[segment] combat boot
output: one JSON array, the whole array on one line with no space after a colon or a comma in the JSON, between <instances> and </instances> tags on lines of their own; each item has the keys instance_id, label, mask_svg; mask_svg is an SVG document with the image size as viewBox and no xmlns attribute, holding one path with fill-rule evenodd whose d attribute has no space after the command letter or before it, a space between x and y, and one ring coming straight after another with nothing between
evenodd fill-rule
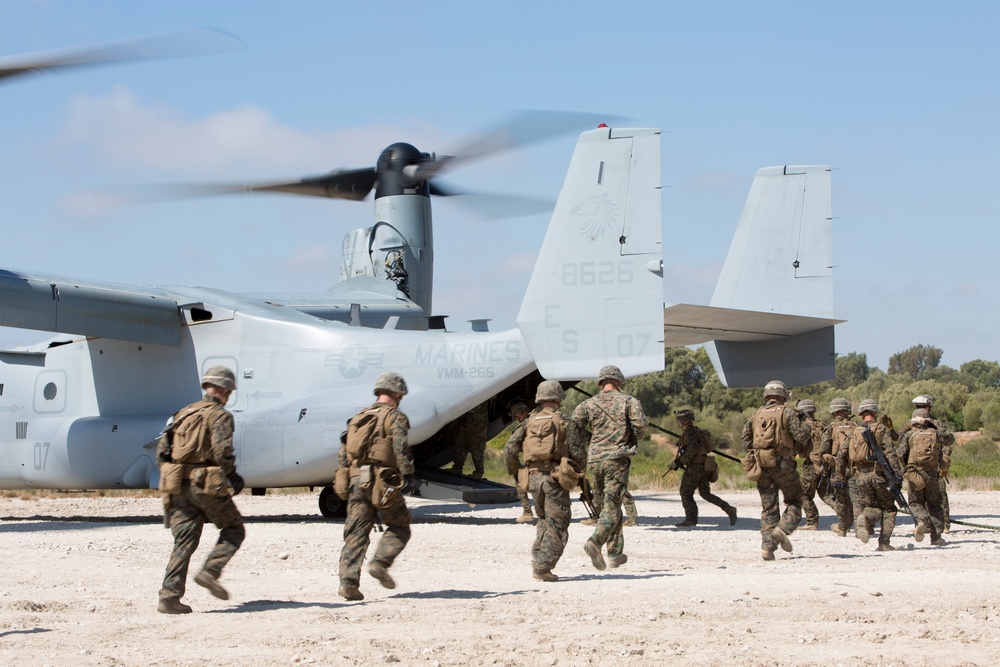
<instances>
[{"instance_id":1,"label":"combat boot","mask_svg":"<svg viewBox=\"0 0 1000 667\"><path fill-rule=\"evenodd\" d=\"M697 520L686 519L674 525L677 527L693 527L697 525Z\"/></svg>"},{"instance_id":2,"label":"combat boot","mask_svg":"<svg viewBox=\"0 0 1000 667\"><path fill-rule=\"evenodd\" d=\"M896 549L887 542L880 541L878 547L878 551L886 552L895 551Z\"/></svg>"},{"instance_id":3,"label":"combat boot","mask_svg":"<svg viewBox=\"0 0 1000 667\"><path fill-rule=\"evenodd\" d=\"M867 516L861 513L856 520L856 537L863 543L867 544L870 540L871 534L869 530Z\"/></svg>"},{"instance_id":4,"label":"combat boot","mask_svg":"<svg viewBox=\"0 0 1000 667\"><path fill-rule=\"evenodd\" d=\"M790 553L793 551L793 547L786 533L780 528L776 527L771 531L771 536L780 546L783 550Z\"/></svg>"},{"instance_id":5,"label":"combat boot","mask_svg":"<svg viewBox=\"0 0 1000 667\"><path fill-rule=\"evenodd\" d=\"M469 476L475 479L480 480L484 479L484 474L483 472L475 471Z\"/></svg>"},{"instance_id":6,"label":"combat boot","mask_svg":"<svg viewBox=\"0 0 1000 667\"><path fill-rule=\"evenodd\" d=\"M158 612L166 614L188 614L192 613L192 608L175 598L160 600L157 607Z\"/></svg>"},{"instance_id":7,"label":"combat boot","mask_svg":"<svg viewBox=\"0 0 1000 667\"><path fill-rule=\"evenodd\" d=\"M608 561L608 567L612 569L618 568L620 566L625 564L628 560L628 556L624 553L617 556L609 556Z\"/></svg>"},{"instance_id":8,"label":"combat boot","mask_svg":"<svg viewBox=\"0 0 1000 667\"><path fill-rule=\"evenodd\" d=\"M592 518L587 518L580 521L581 525L594 526L597 524L597 520Z\"/></svg>"},{"instance_id":9,"label":"combat boot","mask_svg":"<svg viewBox=\"0 0 1000 667\"><path fill-rule=\"evenodd\" d=\"M596 544L593 540L588 539L584 546L584 550L591 560L592 564L597 570L602 571L606 569L606 564L601 551L601 547Z\"/></svg>"},{"instance_id":10,"label":"combat boot","mask_svg":"<svg viewBox=\"0 0 1000 667\"><path fill-rule=\"evenodd\" d=\"M798 528L798 530L809 531L814 531L818 530L818 524L814 523L806 523L806 524Z\"/></svg>"},{"instance_id":11,"label":"combat boot","mask_svg":"<svg viewBox=\"0 0 1000 667\"><path fill-rule=\"evenodd\" d=\"M637 519L635 518L628 518L627 520L623 522L623 526L626 527L633 527L638 525Z\"/></svg>"},{"instance_id":12,"label":"combat boot","mask_svg":"<svg viewBox=\"0 0 1000 667\"><path fill-rule=\"evenodd\" d=\"M531 512L525 512L516 519L516 523L529 523L534 522L535 518Z\"/></svg>"},{"instance_id":13,"label":"combat boot","mask_svg":"<svg viewBox=\"0 0 1000 667\"><path fill-rule=\"evenodd\" d=\"M229 600L229 594L227 590L219 583L217 577L202 569L195 578L195 583L205 588L215 597L222 600Z\"/></svg>"},{"instance_id":14,"label":"combat boot","mask_svg":"<svg viewBox=\"0 0 1000 667\"><path fill-rule=\"evenodd\" d=\"M922 523L917 525L914 534L914 540L917 542L922 542L926 533L929 532Z\"/></svg>"},{"instance_id":15,"label":"combat boot","mask_svg":"<svg viewBox=\"0 0 1000 667\"><path fill-rule=\"evenodd\" d=\"M774 550L769 548L762 548L761 553L762 559L766 561L775 561Z\"/></svg>"},{"instance_id":16,"label":"combat boot","mask_svg":"<svg viewBox=\"0 0 1000 667\"><path fill-rule=\"evenodd\" d=\"M725 511L728 517L730 526L734 526L737 521L737 511L735 507L729 506Z\"/></svg>"},{"instance_id":17,"label":"combat boot","mask_svg":"<svg viewBox=\"0 0 1000 667\"><path fill-rule=\"evenodd\" d=\"M840 525L835 524L831 527L831 531L840 537L846 537L846 530L840 528Z\"/></svg>"},{"instance_id":18,"label":"combat boot","mask_svg":"<svg viewBox=\"0 0 1000 667\"><path fill-rule=\"evenodd\" d=\"M938 537L933 539L932 540L931 542L932 546L943 546L947 545L947 542L942 538L941 537Z\"/></svg>"},{"instance_id":19,"label":"combat boot","mask_svg":"<svg viewBox=\"0 0 1000 667\"><path fill-rule=\"evenodd\" d=\"M369 574L374 578L379 581L382 586L387 589L394 589L396 586L395 582L388 572L386 567L380 563L374 562L369 566Z\"/></svg>"},{"instance_id":20,"label":"combat boot","mask_svg":"<svg viewBox=\"0 0 1000 667\"><path fill-rule=\"evenodd\" d=\"M363 600L364 596L359 589L357 585L349 582L342 582L339 588L338 594L346 600L351 601L356 601Z\"/></svg>"},{"instance_id":21,"label":"combat boot","mask_svg":"<svg viewBox=\"0 0 1000 667\"><path fill-rule=\"evenodd\" d=\"M533 572L533 578L540 581L549 582L555 582L559 580L559 577L550 571L545 571L543 572Z\"/></svg>"}]
</instances>

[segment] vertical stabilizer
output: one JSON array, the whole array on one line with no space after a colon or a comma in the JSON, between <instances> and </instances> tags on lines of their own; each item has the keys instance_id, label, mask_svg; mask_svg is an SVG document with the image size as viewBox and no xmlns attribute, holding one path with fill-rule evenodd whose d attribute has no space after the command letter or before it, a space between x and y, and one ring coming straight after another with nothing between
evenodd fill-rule
<instances>
[{"instance_id":1,"label":"vertical stabilizer","mask_svg":"<svg viewBox=\"0 0 1000 667\"><path fill-rule=\"evenodd\" d=\"M823 318L833 318L832 240L830 168L825 166L784 166L760 169L756 175L711 302L716 307ZM792 385L810 384L833 377L835 351L832 325L828 330L788 337L780 341L739 343L724 341L709 343L706 348L725 386L757 386L777 377Z\"/></svg>"},{"instance_id":2,"label":"vertical stabilizer","mask_svg":"<svg viewBox=\"0 0 1000 667\"><path fill-rule=\"evenodd\" d=\"M663 308L659 129L599 129L581 134L517 318L518 326L542 375L549 379L569 380L593 377L602 365L613 363L629 376L663 369Z\"/></svg>"}]
</instances>

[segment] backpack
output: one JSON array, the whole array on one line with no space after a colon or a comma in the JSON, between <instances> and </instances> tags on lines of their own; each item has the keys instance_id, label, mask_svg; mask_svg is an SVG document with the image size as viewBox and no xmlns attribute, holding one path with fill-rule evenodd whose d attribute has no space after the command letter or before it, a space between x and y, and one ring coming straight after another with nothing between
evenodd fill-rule
<instances>
[{"instance_id":1,"label":"backpack","mask_svg":"<svg viewBox=\"0 0 1000 667\"><path fill-rule=\"evenodd\" d=\"M849 421L835 422L831 424L832 432L832 442L831 455L836 456L843 449L849 447L849 442L858 426L855 422Z\"/></svg>"},{"instance_id":2,"label":"backpack","mask_svg":"<svg viewBox=\"0 0 1000 667\"><path fill-rule=\"evenodd\" d=\"M713 443L710 435L708 431L700 428L698 430L698 438L700 446L700 450L699 454L707 455L713 452Z\"/></svg>"},{"instance_id":3,"label":"backpack","mask_svg":"<svg viewBox=\"0 0 1000 667\"><path fill-rule=\"evenodd\" d=\"M908 463L926 469L937 467L939 463L940 448L937 429L933 428L918 428L911 431L909 442L909 450Z\"/></svg>"},{"instance_id":4,"label":"backpack","mask_svg":"<svg viewBox=\"0 0 1000 667\"><path fill-rule=\"evenodd\" d=\"M565 430L562 417L558 412L548 412L544 411L530 416L525 423L525 435L522 445L522 451L525 463L552 461L560 461L565 454Z\"/></svg>"},{"instance_id":5,"label":"backpack","mask_svg":"<svg viewBox=\"0 0 1000 667\"><path fill-rule=\"evenodd\" d=\"M177 463L200 463L205 462L205 454L211 452L211 442L210 421L206 412L216 405L213 401L200 401L175 414L169 428L172 460Z\"/></svg>"},{"instance_id":6,"label":"backpack","mask_svg":"<svg viewBox=\"0 0 1000 667\"><path fill-rule=\"evenodd\" d=\"M760 408L754 415L752 419L753 429L753 449L792 449L791 434L781 427L784 409L784 405L777 403Z\"/></svg>"},{"instance_id":7,"label":"backpack","mask_svg":"<svg viewBox=\"0 0 1000 667\"><path fill-rule=\"evenodd\" d=\"M352 461L361 462L371 458L380 459L385 457L385 449L389 439L384 436L384 422L389 410L389 406L383 407L379 406L363 410L349 420L348 425L345 445L348 457ZM379 460L384 464L392 462Z\"/></svg>"},{"instance_id":8,"label":"backpack","mask_svg":"<svg viewBox=\"0 0 1000 667\"><path fill-rule=\"evenodd\" d=\"M848 438L848 452L849 458L852 463L861 463L874 461L874 453L866 439L864 437L864 433L869 429L866 427L857 426Z\"/></svg>"}]
</instances>

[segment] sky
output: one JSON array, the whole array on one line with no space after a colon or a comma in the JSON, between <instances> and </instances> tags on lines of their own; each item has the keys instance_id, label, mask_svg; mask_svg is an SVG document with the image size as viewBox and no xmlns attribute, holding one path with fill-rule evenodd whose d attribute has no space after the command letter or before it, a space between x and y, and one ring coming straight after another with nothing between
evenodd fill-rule
<instances>
[{"instance_id":1,"label":"sky","mask_svg":"<svg viewBox=\"0 0 1000 667\"><path fill-rule=\"evenodd\" d=\"M920 343L944 349L942 363L955 367L973 359L1000 360L994 337L1000 325L995 264L1000 246L994 163L1000 148L1000 39L1000 4L989 2L643 2L619 1L397 2L0 0L0 56L211 26L235 35L246 44L245 50L17 78L0 86L0 267L128 284L206 286L237 292L324 291L337 280L341 240L346 230L372 225L372 204L279 196L236 196L109 208L97 205L94 188L127 183L278 181L373 165L384 147L399 140L442 155L517 109L582 111L628 118L626 125L662 128L665 302L708 304L756 169L781 164L832 165L835 285L837 353L865 352L870 365L886 369L890 355ZM483 223L453 202L435 200L435 309L456 330L471 318L491 318L493 329L512 327L548 218L542 215ZM466 189L556 199L575 143L571 133L450 171L447 182ZM0 348L31 344L45 338L36 332L0 329Z\"/></svg>"}]
</instances>

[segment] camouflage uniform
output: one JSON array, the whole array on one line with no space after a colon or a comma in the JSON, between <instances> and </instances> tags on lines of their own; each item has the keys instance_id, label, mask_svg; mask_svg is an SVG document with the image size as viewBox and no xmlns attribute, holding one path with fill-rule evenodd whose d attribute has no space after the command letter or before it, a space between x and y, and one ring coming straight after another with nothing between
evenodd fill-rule
<instances>
[{"instance_id":1,"label":"camouflage uniform","mask_svg":"<svg viewBox=\"0 0 1000 667\"><path fill-rule=\"evenodd\" d=\"M943 545L944 541L941 536L945 526L945 517L942 505L939 481L939 472L941 465L941 452L945 439L934 423L924 426L914 425L903 434L896 453L901 464L906 463L906 476L917 475L925 482L925 489L916 490L911 482L909 486L908 503L917 528L915 539L922 540L924 534L930 533L932 544ZM938 435L937 444L938 449L937 460L933 465L923 468L915 465L910 458L910 441L918 429L934 429Z\"/></svg>"},{"instance_id":2,"label":"camouflage uniform","mask_svg":"<svg viewBox=\"0 0 1000 667\"><path fill-rule=\"evenodd\" d=\"M942 447L942 466L939 471L938 480L942 509L944 516L944 533L948 533L950 529L950 503L947 491L948 480L947 473L956 438L944 422L932 417L928 417L940 435ZM907 422L899 431L900 438L913 428L911 422Z\"/></svg>"},{"instance_id":3,"label":"camouflage uniform","mask_svg":"<svg viewBox=\"0 0 1000 667\"><path fill-rule=\"evenodd\" d=\"M634 498L627 488L622 495L622 508L625 518L622 526L631 526L638 525L637 509ZM603 497L595 492L593 503L595 511L599 516L602 511L603 505ZM596 520L587 519L581 522L586 525L596 525Z\"/></svg>"},{"instance_id":4,"label":"camouflage uniform","mask_svg":"<svg viewBox=\"0 0 1000 667\"><path fill-rule=\"evenodd\" d=\"M533 517L531 501L527 491L517 486L517 496L522 508L522 517ZM516 480L517 471L520 466L519 460L511 460L508 447L505 447L504 454L508 474L512 476ZM508 445L512 439L518 438L518 442L523 442L524 432L524 422L531 413L525 413L525 420L521 420L514 429L508 441Z\"/></svg>"},{"instance_id":5,"label":"camouflage uniform","mask_svg":"<svg viewBox=\"0 0 1000 667\"><path fill-rule=\"evenodd\" d=\"M819 512L814 500L817 493L820 476L821 464L819 460L819 451L825 426L822 421L815 418L814 414L806 413L803 417L803 423L809 428L811 435L809 443L799 451L799 455L803 458L800 479L803 490L803 496L802 507L806 522L803 529L814 530L818 528Z\"/></svg>"},{"instance_id":6,"label":"camouflage uniform","mask_svg":"<svg viewBox=\"0 0 1000 667\"><path fill-rule=\"evenodd\" d=\"M467 457L471 454L474 469L472 476L478 478L482 478L484 474L484 458L487 440L488 422L488 412L485 404L472 409L457 420L454 441L454 457L451 471L462 474Z\"/></svg>"},{"instance_id":7,"label":"camouflage uniform","mask_svg":"<svg viewBox=\"0 0 1000 667\"><path fill-rule=\"evenodd\" d=\"M734 521L735 517L735 508L711 492L711 473L706 472L706 463L710 449L704 447L700 437L701 429L688 422L681 436L678 446L678 453L676 461L684 470L680 485L680 495L685 514L683 525L696 525L698 520L698 507L694 499L694 494L697 490L703 499L719 507Z\"/></svg>"},{"instance_id":8,"label":"camouflage uniform","mask_svg":"<svg viewBox=\"0 0 1000 667\"><path fill-rule=\"evenodd\" d=\"M223 569L240 547L245 538L245 530L241 516L230 495L205 495L205 466L218 466L227 478L232 478L236 472L232 443L234 430L233 416L223 408L224 402L217 397L206 394L201 402L211 404L203 412L187 418L208 420L210 424L210 441L180 460L173 459L170 433L162 435L157 448L157 461L182 463L192 467L181 493L169 495L167 518L174 540L174 544L159 594L160 602L177 602L184 594L190 559L198 547L205 522L210 521L221 531L218 540L201 569L217 581ZM186 411L199 405L195 403L181 410L174 418Z\"/></svg>"},{"instance_id":9,"label":"camouflage uniform","mask_svg":"<svg viewBox=\"0 0 1000 667\"><path fill-rule=\"evenodd\" d=\"M372 487L362 488L353 468L357 463L349 460L346 446L341 446L338 457L340 467L352 467L346 519L344 526L344 543L340 557L339 577L342 585L359 588L361 567L370 542L370 534L378 514L385 527L385 531L371 560L372 565L388 569L404 548L411 536L411 517L402 493L396 494L388 507L377 509L372 503ZM385 403L377 402L367 410L380 408L388 411L383 428L391 443L394 461L382 463L388 467L394 469L405 478L414 474L414 464L408 440L409 422L405 414Z\"/></svg>"},{"instance_id":10,"label":"camouflage uniform","mask_svg":"<svg viewBox=\"0 0 1000 667\"><path fill-rule=\"evenodd\" d=\"M851 480L855 483L857 505L860 509L856 514L859 524L857 529L859 538L866 542L867 538L863 533L873 534L876 527L881 524L879 539L880 550L891 550L890 540L896 521L897 511L892 493L888 489L888 481L882 468L874 459L874 454L869 454L870 458L862 462L850 462L848 452L840 452L852 469ZM867 421L857 427L863 429L866 425L871 431L874 439L885 454L887 459L894 470L899 471L900 466L889 430L882 424L875 421Z\"/></svg>"},{"instance_id":11,"label":"camouflage uniform","mask_svg":"<svg viewBox=\"0 0 1000 667\"><path fill-rule=\"evenodd\" d=\"M627 489L631 457L634 453L637 440L644 437L649 423L638 400L618 390L605 390L580 404L574 412L574 418L581 426L590 428L592 434L588 455L588 467L594 481L595 506L600 498L601 510L591 541L599 548L606 544L609 557L618 560L624 552L624 538L622 534L622 500Z\"/></svg>"},{"instance_id":12,"label":"camouflage uniform","mask_svg":"<svg viewBox=\"0 0 1000 667\"><path fill-rule=\"evenodd\" d=\"M844 447L838 446L834 453L835 441L834 433L838 431L847 433L858 425L848 417L841 417L833 420L824 430L820 447L820 456L829 455L833 456L837 463L829 467L826 473L821 476L819 489L823 500L837 513L838 521L833 530L843 537L854 523L854 506L850 493L849 471L844 463L845 459L837 458L846 445L847 440L843 439Z\"/></svg>"},{"instance_id":13,"label":"camouflage uniform","mask_svg":"<svg viewBox=\"0 0 1000 667\"><path fill-rule=\"evenodd\" d=\"M794 408L785 405L781 413L781 428L789 433L794 443L792 450L779 450L777 467L762 469L762 473L757 482L762 508L760 527L762 539L762 554L770 554L768 560L772 559L776 546L774 531L778 529L787 536L793 533L801 519L802 488L794 456L795 449L803 446L811 437L809 429L801 420ZM780 403L773 396L744 425L741 440L749 454L754 448L754 421L759 413ZM782 494L786 506L783 513L779 513L779 490Z\"/></svg>"},{"instance_id":14,"label":"camouflage uniform","mask_svg":"<svg viewBox=\"0 0 1000 667\"><path fill-rule=\"evenodd\" d=\"M568 529L571 516L571 502L569 494L551 475L551 469L560 462L552 460L547 462L529 463L528 490L533 498L538 519L535 539L531 550L533 574L538 578L548 576L555 579L551 572L563 553L569 537ZM571 421L563 417L559 437L563 441L561 456L567 456L583 470L586 460L586 441L581 439L579 428L574 426ZM522 448L526 432L523 422L514 432L505 446L504 456L508 471L515 479L521 467ZM551 407L542 407L531 415L562 414Z\"/></svg>"}]
</instances>

